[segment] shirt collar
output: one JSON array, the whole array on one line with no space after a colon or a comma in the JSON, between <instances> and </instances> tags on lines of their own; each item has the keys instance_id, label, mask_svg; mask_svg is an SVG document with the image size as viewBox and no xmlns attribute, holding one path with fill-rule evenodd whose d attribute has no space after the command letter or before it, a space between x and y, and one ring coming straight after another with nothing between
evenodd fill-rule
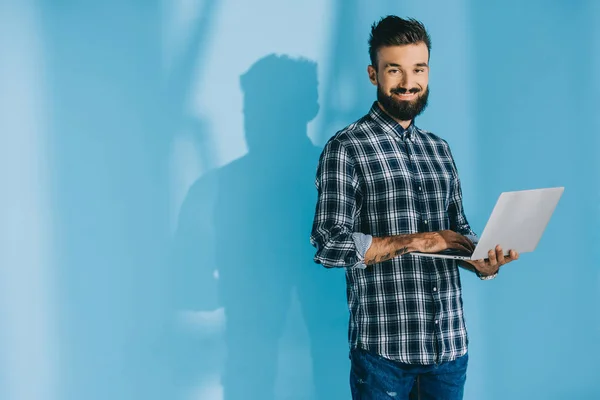
<instances>
[{"instance_id":1,"label":"shirt collar","mask_svg":"<svg viewBox=\"0 0 600 400\"><path fill-rule=\"evenodd\" d=\"M380 108L376 100L373 104L369 113L370 117L387 133L404 140L409 139L412 143L418 130L414 124L414 118L411 122L407 129L404 128L396 121Z\"/></svg>"}]
</instances>

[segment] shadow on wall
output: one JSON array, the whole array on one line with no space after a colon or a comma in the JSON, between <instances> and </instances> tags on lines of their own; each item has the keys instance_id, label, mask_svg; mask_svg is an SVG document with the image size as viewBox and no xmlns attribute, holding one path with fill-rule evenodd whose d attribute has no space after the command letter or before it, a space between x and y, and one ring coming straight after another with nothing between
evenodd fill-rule
<instances>
[{"instance_id":1,"label":"shadow on wall","mask_svg":"<svg viewBox=\"0 0 600 400\"><path fill-rule=\"evenodd\" d=\"M223 167L209 172L193 184L182 206L174 246L176 273L177 310L197 310L183 313L183 317L203 321L205 336L198 330L189 329L181 333L176 356L181 387L187 387L220 373L224 399L274 399L276 381L286 375L299 377L302 369L297 358L284 356L280 342L295 289L309 336L312 362L306 369L311 371L316 399L347 398L348 361L347 334L347 311L343 270L329 271L313 263L314 250L308 241L316 199L314 180L320 149L314 146L307 135L307 124L318 114L317 65L309 60L270 55L257 61L241 78L244 101L244 125L248 154ZM285 383L286 398L305 398L310 379L297 378ZM226 323L224 342L206 334L207 325L217 329L223 318Z\"/></svg>"}]
</instances>

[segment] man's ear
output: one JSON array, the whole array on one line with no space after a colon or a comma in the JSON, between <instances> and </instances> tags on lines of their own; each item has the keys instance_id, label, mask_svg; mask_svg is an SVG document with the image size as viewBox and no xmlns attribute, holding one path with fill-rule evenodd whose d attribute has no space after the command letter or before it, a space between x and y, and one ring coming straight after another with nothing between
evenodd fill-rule
<instances>
[{"instance_id":1,"label":"man's ear","mask_svg":"<svg viewBox=\"0 0 600 400\"><path fill-rule=\"evenodd\" d=\"M369 79L373 85L377 86L377 72L373 66L371 65L369 65L367 69L368 75L369 75Z\"/></svg>"}]
</instances>

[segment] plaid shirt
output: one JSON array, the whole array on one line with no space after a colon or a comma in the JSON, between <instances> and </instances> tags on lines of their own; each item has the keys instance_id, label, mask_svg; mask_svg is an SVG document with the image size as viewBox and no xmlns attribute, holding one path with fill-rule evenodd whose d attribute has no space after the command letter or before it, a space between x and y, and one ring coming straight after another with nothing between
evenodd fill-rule
<instances>
[{"instance_id":1,"label":"plaid shirt","mask_svg":"<svg viewBox=\"0 0 600 400\"><path fill-rule=\"evenodd\" d=\"M350 346L374 352L386 358L409 364L431 364L454 360L467 352L468 339L463 314L460 276L456 261L415 256L409 253L365 268L354 238L356 232L378 237L449 229L467 235L474 235L463 212L461 188L457 170L449 147L446 141L411 124L406 130L385 114L375 102L367 115L334 135L325 146L319 162L316 180L318 199L310 243L317 249L314 261L328 267L346 267L347 295L350 314L349 333Z\"/></svg>"}]
</instances>

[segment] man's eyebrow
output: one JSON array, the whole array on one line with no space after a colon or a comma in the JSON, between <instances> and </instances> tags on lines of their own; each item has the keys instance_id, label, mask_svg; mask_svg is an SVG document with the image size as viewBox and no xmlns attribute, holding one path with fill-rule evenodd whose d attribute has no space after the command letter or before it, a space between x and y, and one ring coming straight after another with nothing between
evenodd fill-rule
<instances>
[{"instance_id":1,"label":"man's eyebrow","mask_svg":"<svg viewBox=\"0 0 600 400\"><path fill-rule=\"evenodd\" d=\"M392 67L400 68L401 66L400 64L394 63L387 63L385 66L385 68ZM424 62L422 62L414 65L414 66L419 67L428 67L428 63Z\"/></svg>"}]
</instances>

